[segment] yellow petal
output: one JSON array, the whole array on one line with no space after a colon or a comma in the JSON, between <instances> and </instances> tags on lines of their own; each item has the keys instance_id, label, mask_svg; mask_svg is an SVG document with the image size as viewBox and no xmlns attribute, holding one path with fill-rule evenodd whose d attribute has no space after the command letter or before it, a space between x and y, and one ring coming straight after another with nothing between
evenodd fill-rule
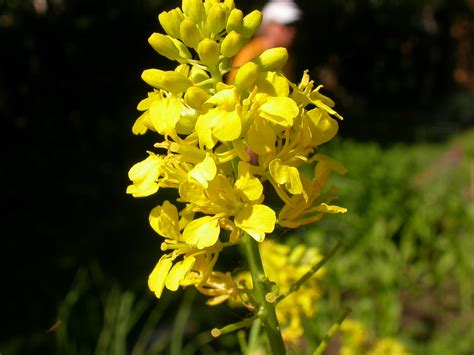
<instances>
[{"instance_id":1,"label":"yellow petal","mask_svg":"<svg viewBox=\"0 0 474 355\"><path fill-rule=\"evenodd\" d=\"M234 222L238 228L240 228L253 237L256 241L261 242L265 239L265 233L271 233L274 229L276 218L275 212L269 206L257 204L258 205L249 205L242 209L235 217Z\"/></svg>"},{"instance_id":2,"label":"yellow petal","mask_svg":"<svg viewBox=\"0 0 474 355\"><path fill-rule=\"evenodd\" d=\"M260 199L262 196L263 190L263 186L260 181L260 180L253 176L250 171L250 164L240 161L238 165L238 178L234 185L237 191L249 201L254 201Z\"/></svg>"},{"instance_id":3,"label":"yellow petal","mask_svg":"<svg viewBox=\"0 0 474 355\"><path fill-rule=\"evenodd\" d=\"M307 112L307 115L310 119L310 128L312 136L312 144L316 146L325 143L329 141L337 134L338 130L338 124L336 120L330 117L327 112L318 108L312 110Z\"/></svg>"},{"instance_id":4,"label":"yellow petal","mask_svg":"<svg viewBox=\"0 0 474 355\"><path fill-rule=\"evenodd\" d=\"M164 99L154 101L150 108L150 115L151 121L154 127L159 134L165 135L169 135L175 132L175 127L180 118L182 109L179 99L175 97L169 97Z\"/></svg>"},{"instance_id":5,"label":"yellow petal","mask_svg":"<svg viewBox=\"0 0 474 355\"><path fill-rule=\"evenodd\" d=\"M142 161L133 165L128 174L130 180L132 180L133 184L127 187L127 193L131 194L135 197L143 197L148 196L158 191L159 186L157 182L160 173L162 162L159 156L149 152L149 157Z\"/></svg>"},{"instance_id":6,"label":"yellow petal","mask_svg":"<svg viewBox=\"0 0 474 355\"><path fill-rule=\"evenodd\" d=\"M254 123L249 129L247 134L248 140L249 145L252 151L258 154L266 154L275 151L276 135L273 129L267 124L265 120L259 119L254 121Z\"/></svg>"},{"instance_id":7,"label":"yellow petal","mask_svg":"<svg viewBox=\"0 0 474 355\"><path fill-rule=\"evenodd\" d=\"M183 238L185 242L200 249L212 246L217 242L220 233L220 229L218 219L214 217L210 216L206 216L194 220L189 223L185 228L183 232Z\"/></svg>"},{"instance_id":8,"label":"yellow petal","mask_svg":"<svg viewBox=\"0 0 474 355\"><path fill-rule=\"evenodd\" d=\"M149 274L148 283L149 289L154 292L157 298L160 298L163 290L168 273L172 266L172 262L168 255L162 256L150 275Z\"/></svg>"},{"instance_id":9,"label":"yellow petal","mask_svg":"<svg viewBox=\"0 0 474 355\"><path fill-rule=\"evenodd\" d=\"M180 236L179 227L178 216L178 212L176 207L168 201L164 201L163 206L157 206L151 210L149 217L149 222L151 226L157 233L166 238L178 240Z\"/></svg>"},{"instance_id":10,"label":"yellow petal","mask_svg":"<svg viewBox=\"0 0 474 355\"><path fill-rule=\"evenodd\" d=\"M260 116L268 120L277 124L285 127L289 127L293 125L293 120L298 114L299 110L294 100L287 97L269 97L259 108Z\"/></svg>"},{"instance_id":11,"label":"yellow petal","mask_svg":"<svg viewBox=\"0 0 474 355\"><path fill-rule=\"evenodd\" d=\"M339 213L346 213L347 211L347 209L339 206L333 205L328 205L325 203L321 203L320 205L315 208L315 211L327 213L334 213L332 214Z\"/></svg>"},{"instance_id":12,"label":"yellow petal","mask_svg":"<svg viewBox=\"0 0 474 355\"><path fill-rule=\"evenodd\" d=\"M132 128L132 133L136 135L142 135L146 133L148 129L146 122L148 118L149 113L148 112L144 112L143 114L139 116L139 117L135 122Z\"/></svg>"},{"instance_id":13,"label":"yellow petal","mask_svg":"<svg viewBox=\"0 0 474 355\"><path fill-rule=\"evenodd\" d=\"M222 109L222 114L217 121L212 131L213 135L221 142L228 142L236 139L240 137L242 127L240 118L239 114L235 111L228 112Z\"/></svg>"},{"instance_id":14,"label":"yellow petal","mask_svg":"<svg viewBox=\"0 0 474 355\"><path fill-rule=\"evenodd\" d=\"M195 167L189 171L188 176L188 181L190 182L195 181L205 188L208 186L208 181L211 181L215 176L217 172L217 168L214 159L208 154L205 159L201 162L195 165Z\"/></svg>"},{"instance_id":15,"label":"yellow petal","mask_svg":"<svg viewBox=\"0 0 474 355\"><path fill-rule=\"evenodd\" d=\"M166 278L165 284L166 288L172 291L176 291L181 283L181 282L186 276L194 265L195 259L194 257L190 256L179 262L175 264L169 272Z\"/></svg>"}]
</instances>

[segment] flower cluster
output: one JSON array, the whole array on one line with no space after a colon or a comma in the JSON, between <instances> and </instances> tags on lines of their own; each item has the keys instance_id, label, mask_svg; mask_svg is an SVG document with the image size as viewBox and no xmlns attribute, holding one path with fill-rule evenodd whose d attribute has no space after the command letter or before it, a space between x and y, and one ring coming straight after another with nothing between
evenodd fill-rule
<instances>
[{"instance_id":1,"label":"flower cluster","mask_svg":"<svg viewBox=\"0 0 474 355\"><path fill-rule=\"evenodd\" d=\"M333 110L334 102L320 92L321 86L316 87L306 71L298 84L292 83L280 71L289 56L285 48L271 48L238 69L232 82L225 83L226 74L231 70L231 59L254 34L261 23L262 15L258 9L246 15L235 7L233 0L183 0L182 7L163 12L157 17L165 33L153 33L147 41L161 55L178 63L174 70L146 69L141 77L152 89L137 106L142 113L132 127L133 134L144 134L148 131L155 132L159 140L144 160L135 164L129 171L130 184L126 192L136 197L149 196L164 188L176 189L179 195L176 202L165 201L153 209L149 216L150 225L164 239L162 246L163 254L149 278L149 288L160 298L164 288L174 291L181 286L193 285L219 302L232 296L232 277L213 270L222 248L239 242L245 233L261 243L276 227L293 228L320 220L327 213L339 213L347 211L330 203L335 197L335 188L324 188L332 172L345 173L344 167L337 161L318 152L318 147L332 139L337 134L339 114ZM314 166L314 173L307 176L298 169L305 163ZM281 202L272 205L265 201L265 194L275 194Z\"/></svg>"}]
</instances>

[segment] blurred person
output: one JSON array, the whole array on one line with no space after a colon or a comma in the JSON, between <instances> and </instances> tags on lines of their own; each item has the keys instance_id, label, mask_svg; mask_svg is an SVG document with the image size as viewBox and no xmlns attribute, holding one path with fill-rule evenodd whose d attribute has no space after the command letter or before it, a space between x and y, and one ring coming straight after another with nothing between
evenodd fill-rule
<instances>
[{"instance_id":1,"label":"blurred person","mask_svg":"<svg viewBox=\"0 0 474 355\"><path fill-rule=\"evenodd\" d=\"M288 61L282 70L286 77L293 81L294 77L295 66L294 59L290 52L297 33L297 25L302 16L302 11L293 0L271 0L262 8L262 23L257 33L239 52L233 59L231 72L227 75L227 82L231 82L235 75L237 68L259 56L263 52L268 49L278 47L284 47L288 49L289 53Z\"/></svg>"}]
</instances>

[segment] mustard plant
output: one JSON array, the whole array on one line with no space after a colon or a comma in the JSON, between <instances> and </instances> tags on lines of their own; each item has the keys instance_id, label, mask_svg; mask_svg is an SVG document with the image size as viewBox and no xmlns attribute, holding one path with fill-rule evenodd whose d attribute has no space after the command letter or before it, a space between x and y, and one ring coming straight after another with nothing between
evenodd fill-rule
<instances>
[{"instance_id":1,"label":"mustard plant","mask_svg":"<svg viewBox=\"0 0 474 355\"><path fill-rule=\"evenodd\" d=\"M326 214L345 213L346 209L331 203L337 197L335 188L326 185L332 172L343 174L347 171L341 163L319 152L318 147L335 137L341 117L334 109L334 101L321 93L322 85L316 86L305 70L299 83L293 83L284 76L281 69L289 57L286 48L271 48L253 60L239 67L232 82L226 83L226 75L231 69L231 59L255 33L262 21L262 13L257 10L245 15L235 5L233 0L182 0L182 6L159 14L158 19L165 33L153 33L148 39L149 44L161 55L177 63L174 70L145 69L140 77L151 87L148 96L139 103L137 108L141 113L132 128L133 134L140 135L150 131L156 135L157 141L144 159L132 166L128 174L131 182L126 191L134 197L145 197L158 193L163 189L175 189L179 195L176 201L165 201L152 209L149 215L150 226L163 240L161 246L162 254L148 281L149 288L159 299L166 288L171 292L190 285L209 298L208 305L230 302L242 305L254 313L252 318L211 331L214 336L259 322L266 334L272 353L285 354L285 345L280 322L288 324L283 333L287 341L302 332L300 318L304 313L312 314L310 307L319 296L318 286L313 284L322 256L315 250L302 246L293 251L278 243L274 228L294 229L320 220ZM249 269L248 274L214 269L222 249L242 245ZM312 174L302 174L302 165L311 166ZM276 195L279 203L269 203L269 194ZM291 296L294 307L284 307ZM310 267L299 267L301 259ZM297 292L303 292L303 296L293 296Z\"/></svg>"}]
</instances>

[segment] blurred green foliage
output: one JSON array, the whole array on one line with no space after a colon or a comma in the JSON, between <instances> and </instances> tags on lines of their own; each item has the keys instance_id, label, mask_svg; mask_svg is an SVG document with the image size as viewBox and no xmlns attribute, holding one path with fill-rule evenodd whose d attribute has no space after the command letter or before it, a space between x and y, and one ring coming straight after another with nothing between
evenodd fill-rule
<instances>
[{"instance_id":1,"label":"blurred green foliage","mask_svg":"<svg viewBox=\"0 0 474 355\"><path fill-rule=\"evenodd\" d=\"M340 140L325 149L333 156L344 163L348 169L346 177L334 176L333 181L341 197L339 203L350 210L343 218L328 218L301 231L301 237L327 251L337 239L345 241L345 246L329 265L323 286L328 294L319 306L322 315L314 320L313 328L321 336L323 320L327 316L333 321L336 313L346 306L352 307L354 319L362 320L376 336L400 338L414 354L468 354L474 346L474 237L474 131L470 130L443 143L429 144L396 145L386 149L375 143L360 143L349 140Z\"/></svg>"}]
</instances>

